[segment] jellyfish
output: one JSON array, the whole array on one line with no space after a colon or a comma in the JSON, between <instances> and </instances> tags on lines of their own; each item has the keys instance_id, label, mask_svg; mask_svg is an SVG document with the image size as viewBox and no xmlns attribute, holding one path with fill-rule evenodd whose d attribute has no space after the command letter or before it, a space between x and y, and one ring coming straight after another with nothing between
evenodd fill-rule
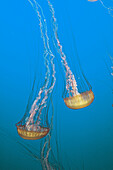
<instances>
[{"instance_id":1,"label":"jellyfish","mask_svg":"<svg viewBox=\"0 0 113 170\"><path fill-rule=\"evenodd\" d=\"M44 55L45 66L46 68L45 81L43 85L38 92L38 88L37 91L38 93L32 103L29 110L29 101L28 99L28 104L26 110L26 111L22 119L16 125L18 134L23 138L25 139L32 140L40 139L44 137L49 133L48 114L48 107L49 97L52 92L56 81L55 72L54 56L50 48L49 44L49 40L47 32L47 27L46 20L41 7L35 0L32 2L29 0L28 0L33 8L35 9L39 22L41 37L43 41L44 47L44 51L43 55ZM30 97L31 99L34 88L35 84L35 81L34 80L32 91Z\"/></svg>"},{"instance_id":2,"label":"jellyfish","mask_svg":"<svg viewBox=\"0 0 113 170\"><path fill-rule=\"evenodd\" d=\"M86 79L87 78L84 78L86 82L87 83L82 82L85 84L87 84L88 88L88 90L80 91L78 87L77 81L77 77L76 79L75 76L72 72L68 64L66 56L63 51L63 48L60 42L58 35L58 27L57 20L55 16L55 12L53 6L50 1L51 0L47 0L50 10L50 11L52 15L52 21L54 36L56 41L54 43L57 48L57 50L61 58L61 62L64 68L66 80L66 92L63 98L64 98L64 103L65 101L66 106L72 109L80 109L90 105L93 101L94 99L94 95L91 87ZM83 77L85 77L84 74Z\"/></svg>"}]
</instances>

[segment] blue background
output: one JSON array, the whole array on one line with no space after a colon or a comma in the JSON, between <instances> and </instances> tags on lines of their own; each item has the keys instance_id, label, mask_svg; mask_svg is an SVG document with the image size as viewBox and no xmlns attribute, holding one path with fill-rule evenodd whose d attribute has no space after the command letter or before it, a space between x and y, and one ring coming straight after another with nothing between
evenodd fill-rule
<instances>
[{"instance_id":1,"label":"blue background","mask_svg":"<svg viewBox=\"0 0 113 170\"><path fill-rule=\"evenodd\" d=\"M56 60L56 72L57 82L54 90L53 97L54 106L55 110L54 125L57 120L57 126L54 126L54 132L57 127L60 159L65 169L106 170L113 170L113 164L113 100L112 89L113 83L105 64L105 60L110 68L109 54L113 54L112 46L113 42L113 18L99 1L92 3L85 0L78 1L76 0L58 0L56 1L51 1L55 9L55 12L58 23L58 33L63 49L67 55L70 66L74 69L74 62L77 63L76 59L73 55L72 46L73 42L72 33L73 32L76 39L76 45L82 67L87 78L92 86L95 96L95 100L89 107L78 110L72 110L67 108L64 103L62 96L64 85L64 78L61 73L63 71L61 66L59 66ZM0 87L0 123L1 130L0 141L0 170L25 169L41 169L39 161L35 161L32 157L27 155L26 151L18 144L16 142L17 136L20 142L30 143L37 147L38 147L41 141L25 141L18 137L15 125L23 116L32 84L35 72L37 73L37 80L43 83L44 76L43 51L42 41L40 37L39 23L35 12L27 0L11 1L5 0L7 1L1 1L0 10ZM44 13L47 20L49 37L51 34L50 21L51 17L47 2L43 0L44 1L38 1L44 10ZM105 3L109 6L110 2L106 0ZM55 150L55 146L53 141L52 149ZM3 128L6 133L3 134ZM11 133L14 137L14 140L11 136ZM56 56L59 57L58 53Z\"/></svg>"}]
</instances>

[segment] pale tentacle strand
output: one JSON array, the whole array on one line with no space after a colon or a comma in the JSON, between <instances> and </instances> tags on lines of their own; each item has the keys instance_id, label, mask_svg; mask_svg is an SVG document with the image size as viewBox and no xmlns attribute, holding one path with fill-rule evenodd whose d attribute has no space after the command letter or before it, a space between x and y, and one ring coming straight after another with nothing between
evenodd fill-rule
<instances>
[{"instance_id":1,"label":"pale tentacle strand","mask_svg":"<svg viewBox=\"0 0 113 170\"><path fill-rule=\"evenodd\" d=\"M44 16L43 11L40 5L34 0L32 1L35 3L35 7L34 6L32 2L29 0L28 0L31 4L33 8L35 8L36 14L37 13L40 24L41 36L43 38L44 46L47 52L48 55L49 53L49 57L52 69L52 80L51 84L49 88L47 88L48 83L49 85L49 79L48 82L47 81L46 86L43 86L40 90L38 96L34 102L32 106L30 111L30 115L29 119L27 123L27 125L31 122L33 122L33 118L37 111L37 109L39 113L38 118L38 123L37 125L41 124L40 123L40 118L41 112L44 107L46 107L47 100L49 92L50 93L51 93L54 87L56 80L55 74L55 70L54 57L55 57L52 52L49 45L49 39L47 33L47 27L46 20ZM45 93L43 98L40 104L39 102L37 106L37 102L38 102L40 98L41 100L41 94L44 92ZM40 10L42 12L39 12L39 8ZM47 47L46 45L47 43ZM40 106L40 110L39 108Z\"/></svg>"},{"instance_id":2,"label":"pale tentacle strand","mask_svg":"<svg viewBox=\"0 0 113 170\"><path fill-rule=\"evenodd\" d=\"M33 116L30 116L36 114L35 113L36 108L35 110L35 108L37 103L41 98L42 92L43 94L44 89L46 89L49 83L50 71L49 66L49 62L47 58L48 54L48 53L45 37L43 31L44 33L43 28L43 22L41 17L38 11L37 10L38 20L39 18L39 23L41 35L42 41L43 39L44 48L44 52L43 56L44 54L44 58L46 69L45 81L44 85L40 88L38 95L33 103L29 112L31 114L26 123L26 125L27 127L30 122L31 122L31 118ZM33 3L29 0L28 0L32 6L34 9L34 7Z\"/></svg>"},{"instance_id":3,"label":"pale tentacle strand","mask_svg":"<svg viewBox=\"0 0 113 170\"><path fill-rule=\"evenodd\" d=\"M58 26L57 21L55 17L55 12L53 7L50 1L48 0L47 0L48 4L49 5L52 16L52 20L54 35L57 42L57 48L59 55L60 53L61 58L61 62L62 62L65 69L66 75L66 88L70 95L70 91L74 97L75 95L79 94L77 86L77 81L76 83L75 77L70 68L68 65L67 61L66 60L66 56L63 51L62 48L62 46L58 37L58 32L57 34Z\"/></svg>"},{"instance_id":4,"label":"pale tentacle strand","mask_svg":"<svg viewBox=\"0 0 113 170\"><path fill-rule=\"evenodd\" d=\"M112 77L113 75L113 57L110 56L111 62L112 63L111 70L112 70L111 73Z\"/></svg>"},{"instance_id":5,"label":"pale tentacle strand","mask_svg":"<svg viewBox=\"0 0 113 170\"><path fill-rule=\"evenodd\" d=\"M113 17L113 14L110 12L113 12L113 7L108 7L104 4L102 0L99 0L103 7L107 9L109 14Z\"/></svg>"},{"instance_id":6,"label":"pale tentacle strand","mask_svg":"<svg viewBox=\"0 0 113 170\"><path fill-rule=\"evenodd\" d=\"M39 23L41 34L41 38L43 39L44 49L44 59L46 68L47 72L46 70L45 82L42 88L40 88L38 95L38 97L37 97L32 105L30 112L31 113L32 113L37 103L41 97L42 92L43 94L44 89L46 89L49 83L50 71L49 66L49 62L47 58L48 54L48 53L45 37L43 31L43 22L41 17L37 9L38 20L39 18ZM29 0L28 0L32 6L34 9L34 7L33 3Z\"/></svg>"}]
</instances>

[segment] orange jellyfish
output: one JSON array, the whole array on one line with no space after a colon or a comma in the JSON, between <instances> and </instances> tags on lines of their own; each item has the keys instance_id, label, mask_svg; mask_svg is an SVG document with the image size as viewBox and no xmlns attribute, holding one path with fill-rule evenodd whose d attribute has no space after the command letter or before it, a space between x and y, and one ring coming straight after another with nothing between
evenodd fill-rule
<instances>
[{"instance_id":1,"label":"orange jellyfish","mask_svg":"<svg viewBox=\"0 0 113 170\"><path fill-rule=\"evenodd\" d=\"M41 37L43 41L44 47L44 54L43 52L45 66L46 68L45 80L42 87L39 89L39 93L37 88L37 86L34 79L34 81L32 91L32 92L28 101L28 103L26 111L22 119L16 125L18 134L23 138L25 139L32 140L40 139L46 136L50 130L48 122L48 106L49 98L52 92L56 81L55 72L54 56L50 48L48 35L47 32L47 27L46 20L43 13L41 6L34 0L32 1L35 3L33 3L29 0L28 0L32 6L35 10L37 14L39 21L40 30L41 34ZM34 92L34 87L36 92L34 97L32 95ZM50 68L51 65L51 70ZM31 100L32 98L32 102Z\"/></svg>"},{"instance_id":2,"label":"orange jellyfish","mask_svg":"<svg viewBox=\"0 0 113 170\"><path fill-rule=\"evenodd\" d=\"M20 136L21 137L24 139L33 140L40 139L44 137L48 134L49 130L49 128L42 127L38 127L41 129L39 130L34 131L33 127L31 132L30 130L29 132L28 128L27 131L24 126L20 125L16 127L18 128L17 129L18 133Z\"/></svg>"},{"instance_id":3,"label":"orange jellyfish","mask_svg":"<svg viewBox=\"0 0 113 170\"><path fill-rule=\"evenodd\" d=\"M33 140L40 139L44 137L48 134L49 130L48 119L48 111L46 107L45 110L39 101L37 102L38 106L34 104L36 104L36 100L40 99L37 96L37 99L33 102L32 107L30 107L30 103L32 102L31 100L33 96L34 89L35 83L35 81L34 80L32 91L29 97L28 103L26 109L25 113L23 117L16 125L18 134L20 134L18 135L24 139L31 140ZM29 110L30 108L30 112Z\"/></svg>"},{"instance_id":4,"label":"orange jellyfish","mask_svg":"<svg viewBox=\"0 0 113 170\"><path fill-rule=\"evenodd\" d=\"M50 11L52 15L52 22L54 35L56 42L55 46L57 47L57 50L60 55L61 59L61 62L63 66L65 74L66 82L66 86L65 84L66 90L63 96L66 106L72 109L80 109L90 105L93 101L94 99L94 95L92 91L92 89L90 85L86 79L82 71L82 79L84 79L81 83L79 80L80 77L75 76L69 66L67 61L66 56L63 51L63 49L58 36L58 27L57 20L55 16L55 12L53 6L50 1L51 0L47 0L49 5ZM80 85L83 88L79 88ZM79 86L77 85L79 84Z\"/></svg>"},{"instance_id":5,"label":"orange jellyfish","mask_svg":"<svg viewBox=\"0 0 113 170\"><path fill-rule=\"evenodd\" d=\"M68 82L66 82L66 87L63 94L63 98L65 103L68 108L75 109L80 109L88 106L93 102L94 98L94 94L92 90L92 88L90 84L86 78L82 70L81 65L79 65L80 69L79 73L79 77L78 78L78 74L76 70L76 79L75 81L75 77L71 84L68 80Z\"/></svg>"},{"instance_id":6,"label":"orange jellyfish","mask_svg":"<svg viewBox=\"0 0 113 170\"><path fill-rule=\"evenodd\" d=\"M88 106L92 103L94 99L94 95L92 91L93 90L89 90L89 91L84 92L77 95L70 97L72 96L64 98L64 103L65 101L66 106L72 109L78 109L83 108Z\"/></svg>"},{"instance_id":7,"label":"orange jellyfish","mask_svg":"<svg viewBox=\"0 0 113 170\"><path fill-rule=\"evenodd\" d=\"M42 126L38 127L41 129L34 131L33 127L32 130L33 131L26 130L24 126L20 125L16 127L18 128L17 129L19 136L20 134L20 137L24 138L22 139L33 140L40 139L44 137L48 134L49 130L49 128L41 127Z\"/></svg>"}]
</instances>

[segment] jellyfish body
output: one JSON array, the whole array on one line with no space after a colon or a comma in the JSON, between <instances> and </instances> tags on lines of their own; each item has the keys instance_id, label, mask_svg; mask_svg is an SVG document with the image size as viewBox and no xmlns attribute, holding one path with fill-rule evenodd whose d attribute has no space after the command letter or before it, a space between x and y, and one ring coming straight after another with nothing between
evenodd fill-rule
<instances>
[{"instance_id":1,"label":"jellyfish body","mask_svg":"<svg viewBox=\"0 0 113 170\"><path fill-rule=\"evenodd\" d=\"M34 0L32 2L29 0L28 0L32 6L34 8L38 18L39 22L40 29L41 35L42 41L43 39L44 51L43 55L44 57L44 61L46 69L45 80L43 86L39 89L39 93L37 88L36 91L36 95L33 100L30 106L30 108L29 110L27 105L27 109L21 121L16 124L18 134L23 138L25 139L34 140L42 138L47 135L49 131L48 118L48 109L49 95L51 94L54 87L56 81L55 72L54 56L50 48L49 44L49 40L47 32L47 27L46 20L44 16L43 11L40 5ZM29 106L29 101L28 104ZM50 68L51 66L51 70ZM38 91L38 95L37 93Z\"/></svg>"},{"instance_id":2,"label":"jellyfish body","mask_svg":"<svg viewBox=\"0 0 113 170\"><path fill-rule=\"evenodd\" d=\"M70 97L64 98L64 103L65 101L66 106L72 109L80 109L88 106L92 103L94 99L94 95L92 91L93 90L89 90L89 91L84 92L74 96Z\"/></svg>"},{"instance_id":3,"label":"jellyfish body","mask_svg":"<svg viewBox=\"0 0 113 170\"><path fill-rule=\"evenodd\" d=\"M40 139L44 137L48 134L49 130L49 128L45 127L37 126L37 128L35 124L35 126L33 125L29 125L28 129L29 127L29 130L24 127L26 126L21 125L19 126L17 126L17 131L20 137L22 137L24 139L31 140L35 140Z\"/></svg>"},{"instance_id":4,"label":"jellyfish body","mask_svg":"<svg viewBox=\"0 0 113 170\"><path fill-rule=\"evenodd\" d=\"M94 95L90 87L90 85L86 85L88 81L85 83L85 79L87 78L83 78L86 76L82 75L84 82L82 82L80 86L83 86L81 85L86 84L84 85L83 89L86 86L88 86L88 88L80 90L78 85L79 83L77 81L77 75L74 75L69 66L67 60L65 53L64 55L63 49L58 36L58 27L57 20L55 16L55 11L52 4L51 4L50 0L47 0L49 5L50 11L52 15L52 22L54 35L56 44L54 43L57 48L58 53L59 53L61 58L61 62L63 66L65 73L66 83L65 87L66 89L65 96L63 96L66 106L72 109L79 109L87 106L91 104L94 99Z\"/></svg>"}]
</instances>

